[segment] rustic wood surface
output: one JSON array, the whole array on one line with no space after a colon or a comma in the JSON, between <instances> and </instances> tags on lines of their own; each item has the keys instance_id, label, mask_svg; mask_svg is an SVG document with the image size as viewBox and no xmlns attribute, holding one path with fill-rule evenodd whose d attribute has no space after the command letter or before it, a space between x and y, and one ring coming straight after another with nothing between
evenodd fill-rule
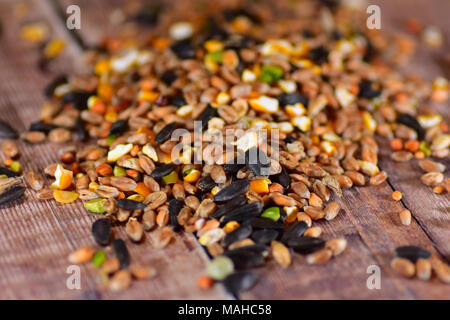
<instances>
[{"instance_id":1,"label":"rustic wood surface","mask_svg":"<svg viewBox=\"0 0 450 320\"><path fill-rule=\"evenodd\" d=\"M290 268L282 269L272 261L257 271L261 279L254 288L239 297L247 299L450 299L450 286L442 284L435 278L428 282L400 279L389 266L393 249L398 245L413 244L422 246L450 262L450 195L436 195L418 181L421 173L415 161L403 164L392 163L386 152L382 152L380 167L389 173L389 181L379 186L362 187L345 190L344 195L339 201L343 208L339 217L331 222L319 222L326 239L343 236L349 241L349 248L340 256L323 266L307 266L303 257L296 255ZM62 206L53 201L38 201L32 191L27 191L25 200L0 210L0 299L73 299L86 298L125 299L231 299L219 284L209 291L202 291L195 284L197 277L204 274L208 258L203 249L191 234L178 234L174 244L163 250L154 249L151 232L142 245L129 244L133 262L152 264L159 270L159 276L153 279L134 283L130 289L120 293L111 293L103 288L99 274L91 265L82 266L82 290L70 290L66 288L68 254L77 247L94 244L90 232L90 226L95 217L87 213L80 203ZM123 0L103 1L75 0L27 0L30 9L25 21L47 20L56 36L64 38L69 45L62 56L52 63L48 72L41 72L36 67L38 56L33 46L17 38L22 20L13 13L17 2L12 0L0 0L0 20L3 26L3 34L0 39L0 119L13 123L18 130L23 131L37 118L43 101L42 88L58 72L81 69L81 45L93 45L106 35L114 33L117 29L111 18L116 8L130 9L130 4ZM414 16L426 24L433 23L448 31L450 27L447 15L450 10L450 1L374 1L380 6L382 11L382 29L401 29L405 19ZM448 51L450 39L447 31L447 45L440 50L419 49L417 57L404 71L418 73L429 79L441 74L449 76L449 66L442 63L442 54ZM33 146L20 142L21 162L26 169L40 170L45 166L57 160L58 145L48 144ZM82 14L82 29L73 34L68 31L62 18L68 4L79 4ZM381 290L370 290L366 288L367 268L375 264L381 268ZM406 227L399 224L398 213L405 207L410 209L414 218L410 226ZM390 199L393 189L403 192L403 201L395 203ZM448 103L436 107L448 117ZM125 234L118 228L116 236L126 239Z\"/></svg>"}]
</instances>

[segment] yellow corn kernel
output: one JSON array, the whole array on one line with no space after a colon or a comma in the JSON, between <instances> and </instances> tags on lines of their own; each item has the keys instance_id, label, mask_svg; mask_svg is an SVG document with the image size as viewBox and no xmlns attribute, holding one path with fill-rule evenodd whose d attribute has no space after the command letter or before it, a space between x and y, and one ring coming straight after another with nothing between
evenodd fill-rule
<instances>
[{"instance_id":1,"label":"yellow corn kernel","mask_svg":"<svg viewBox=\"0 0 450 320\"><path fill-rule=\"evenodd\" d=\"M128 199L140 202L141 202L146 198L142 195L140 194L134 194L126 198Z\"/></svg>"},{"instance_id":2,"label":"yellow corn kernel","mask_svg":"<svg viewBox=\"0 0 450 320\"><path fill-rule=\"evenodd\" d=\"M278 123L277 124L277 128L283 133L289 133L293 132L294 128L292 124L289 122L280 122Z\"/></svg>"},{"instance_id":3,"label":"yellow corn kernel","mask_svg":"<svg viewBox=\"0 0 450 320\"><path fill-rule=\"evenodd\" d=\"M235 144L236 145L238 150L245 152L250 149L258 145L258 137L256 132L254 131L247 131L244 135L237 140Z\"/></svg>"},{"instance_id":4,"label":"yellow corn kernel","mask_svg":"<svg viewBox=\"0 0 450 320\"><path fill-rule=\"evenodd\" d=\"M361 172L371 177L378 173L379 171L379 169L377 165L373 163L368 161L359 160L357 161L360 167Z\"/></svg>"},{"instance_id":5,"label":"yellow corn kernel","mask_svg":"<svg viewBox=\"0 0 450 320\"><path fill-rule=\"evenodd\" d=\"M56 39L51 41L45 46L44 51L44 53L45 57L50 59L55 57L61 53L65 48L66 44L64 40L60 39Z\"/></svg>"},{"instance_id":6,"label":"yellow corn kernel","mask_svg":"<svg viewBox=\"0 0 450 320\"><path fill-rule=\"evenodd\" d=\"M58 164L54 174L55 178L55 182L51 185L51 188L58 189L65 189L69 187L72 183L73 179L73 172L69 170L63 169L62 165Z\"/></svg>"},{"instance_id":7,"label":"yellow corn kernel","mask_svg":"<svg viewBox=\"0 0 450 320\"><path fill-rule=\"evenodd\" d=\"M306 116L302 116L300 117L296 117L291 120L292 124L301 130L305 132L309 130L312 122L310 118Z\"/></svg>"},{"instance_id":8,"label":"yellow corn kernel","mask_svg":"<svg viewBox=\"0 0 450 320\"><path fill-rule=\"evenodd\" d=\"M324 132L326 133L322 134L322 139L327 141L336 142L341 140L341 138L336 134L332 132Z\"/></svg>"},{"instance_id":9,"label":"yellow corn kernel","mask_svg":"<svg viewBox=\"0 0 450 320\"><path fill-rule=\"evenodd\" d=\"M258 179L250 181L250 190L259 194L264 194L269 192L269 184L272 182L268 179Z\"/></svg>"},{"instance_id":10,"label":"yellow corn kernel","mask_svg":"<svg viewBox=\"0 0 450 320\"><path fill-rule=\"evenodd\" d=\"M291 143L287 143L286 146L289 153L299 153L305 150L302 143L298 141L295 141Z\"/></svg>"},{"instance_id":11,"label":"yellow corn kernel","mask_svg":"<svg viewBox=\"0 0 450 320\"><path fill-rule=\"evenodd\" d=\"M199 170L195 169L193 170L183 178L184 180L185 181L189 183L194 183L200 178L201 172Z\"/></svg>"},{"instance_id":12,"label":"yellow corn kernel","mask_svg":"<svg viewBox=\"0 0 450 320\"><path fill-rule=\"evenodd\" d=\"M297 85L295 81L289 80L279 80L278 83L279 87L286 93L292 93L296 91L297 89Z\"/></svg>"},{"instance_id":13,"label":"yellow corn kernel","mask_svg":"<svg viewBox=\"0 0 450 320\"><path fill-rule=\"evenodd\" d=\"M312 61L307 59L294 59L293 62L295 66L300 68L307 69L312 68L314 65Z\"/></svg>"},{"instance_id":14,"label":"yellow corn kernel","mask_svg":"<svg viewBox=\"0 0 450 320\"><path fill-rule=\"evenodd\" d=\"M250 99L249 101L250 105L253 109L257 111L271 114L279 111L279 103L277 99L266 96L260 96L259 98L255 99Z\"/></svg>"},{"instance_id":15,"label":"yellow corn kernel","mask_svg":"<svg viewBox=\"0 0 450 320\"><path fill-rule=\"evenodd\" d=\"M181 107L177 109L176 113L179 117L184 118L188 117L192 114L193 110L193 107L190 105L184 105L186 106L181 106Z\"/></svg>"},{"instance_id":16,"label":"yellow corn kernel","mask_svg":"<svg viewBox=\"0 0 450 320\"><path fill-rule=\"evenodd\" d=\"M141 90L138 95L138 100L144 101L153 102L158 98L159 94L159 93L147 90Z\"/></svg>"},{"instance_id":17,"label":"yellow corn kernel","mask_svg":"<svg viewBox=\"0 0 450 320\"><path fill-rule=\"evenodd\" d=\"M306 112L306 110L303 104L299 102L293 105L287 105L285 108L286 111L290 116L295 117L301 116L305 114Z\"/></svg>"},{"instance_id":18,"label":"yellow corn kernel","mask_svg":"<svg viewBox=\"0 0 450 320\"><path fill-rule=\"evenodd\" d=\"M118 160L118 159L126 154L132 150L133 144L129 143L131 144L120 144L118 145L113 149L108 152L107 159L108 162L114 162Z\"/></svg>"},{"instance_id":19,"label":"yellow corn kernel","mask_svg":"<svg viewBox=\"0 0 450 320\"><path fill-rule=\"evenodd\" d=\"M114 88L110 85L106 83L102 83L98 86L97 90L98 96L104 100L106 101L110 101L114 92Z\"/></svg>"},{"instance_id":20,"label":"yellow corn kernel","mask_svg":"<svg viewBox=\"0 0 450 320\"><path fill-rule=\"evenodd\" d=\"M341 86L341 87L336 88L335 93L337 99L340 105L345 108L346 107L352 103L355 99L355 96L344 87Z\"/></svg>"},{"instance_id":21,"label":"yellow corn kernel","mask_svg":"<svg viewBox=\"0 0 450 320\"><path fill-rule=\"evenodd\" d=\"M269 127L270 125L268 121L260 119L253 119L250 123L250 128L257 129L264 129Z\"/></svg>"},{"instance_id":22,"label":"yellow corn kernel","mask_svg":"<svg viewBox=\"0 0 450 320\"><path fill-rule=\"evenodd\" d=\"M156 162L158 161L158 157L156 151L153 146L149 145L151 144L147 144L143 146L142 151L143 153L151 159Z\"/></svg>"},{"instance_id":23,"label":"yellow corn kernel","mask_svg":"<svg viewBox=\"0 0 450 320\"><path fill-rule=\"evenodd\" d=\"M209 40L204 43L204 48L209 52L213 52L220 51L224 49L224 44L220 41L212 39L213 40Z\"/></svg>"},{"instance_id":24,"label":"yellow corn kernel","mask_svg":"<svg viewBox=\"0 0 450 320\"><path fill-rule=\"evenodd\" d=\"M45 24L41 23L32 23L34 24L29 24L22 27L20 32L22 40L23 39L32 42L40 42L44 41L48 34L48 28Z\"/></svg>"},{"instance_id":25,"label":"yellow corn kernel","mask_svg":"<svg viewBox=\"0 0 450 320\"><path fill-rule=\"evenodd\" d=\"M204 61L205 68L210 71L218 71L219 69L219 64L215 61L209 56L205 56Z\"/></svg>"},{"instance_id":26,"label":"yellow corn kernel","mask_svg":"<svg viewBox=\"0 0 450 320\"><path fill-rule=\"evenodd\" d=\"M104 60L97 61L94 67L94 70L95 74L100 75L102 75L108 71L109 71L110 67L110 61L106 59Z\"/></svg>"},{"instance_id":27,"label":"yellow corn kernel","mask_svg":"<svg viewBox=\"0 0 450 320\"><path fill-rule=\"evenodd\" d=\"M90 182L88 188L91 191L95 192L99 186L100 185L96 182Z\"/></svg>"},{"instance_id":28,"label":"yellow corn kernel","mask_svg":"<svg viewBox=\"0 0 450 320\"><path fill-rule=\"evenodd\" d=\"M216 104L219 105L225 105L229 102L231 98L229 94L226 92L220 92L217 96L215 100Z\"/></svg>"},{"instance_id":29,"label":"yellow corn kernel","mask_svg":"<svg viewBox=\"0 0 450 320\"><path fill-rule=\"evenodd\" d=\"M260 50L261 54L265 56L267 56L277 54L281 54L290 55L293 51L293 47L289 41L285 40L269 40L263 44Z\"/></svg>"},{"instance_id":30,"label":"yellow corn kernel","mask_svg":"<svg viewBox=\"0 0 450 320\"><path fill-rule=\"evenodd\" d=\"M231 221L227 223L223 228L223 230L227 233L229 233L237 229L240 225L237 221Z\"/></svg>"},{"instance_id":31,"label":"yellow corn kernel","mask_svg":"<svg viewBox=\"0 0 450 320\"><path fill-rule=\"evenodd\" d=\"M442 120L442 116L438 114L434 114L436 115L421 115L417 117L417 119L421 126L426 129L431 128L440 124Z\"/></svg>"},{"instance_id":32,"label":"yellow corn kernel","mask_svg":"<svg viewBox=\"0 0 450 320\"><path fill-rule=\"evenodd\" d=\"M53 192L53 196L54 198L57 202L65 204L70 203L78 199L79 195L78 193L69 191L59 190L54 190Z\"/></svg>"},{"instance_id":33,"label":"yellow corn kernel","mask_svg":"<svg viewBox=\"0 0 450 320\"><path fill-rule=\"evenodd\" d=\"M320 148L329 156L333 154L336 149L333 143L328 141L322 141L320 144Z\"/></svg>"},{"instance_id":34,"label":"yellow corn kernel","mask_svg":"<svg viewBox=\"0 0 450 320\"><path fill-rule=\"evenodd\" d=\"M212 191L210 191L213 196L217 194L221 189L217 186L214 187L210 190Z\"/></svg>"},{"instance_id":35,"label":"yellow corn kernel","mask_svg":"<svg viewBox=\"0 0 450 320\"><path fill-rule=\"evenodd\" d=\"M368 111L364 112L362 116L365 127L371 132L375 132L377 126L377 122L376 121Z\"/></svg>"},{"instance_id":36,"label":"yellow corn kernel","mask_svg":"<svg viewBox=\"0 0 450 320\"><path fill-rule=\"evenodd\" d=\"M87 101L87 105L88 109L92 109L92 107L98 102L102 100L97 96L93 95L89 97Z\"/></svg>"},{"instance_id":37,"label":"yellow corn kernel","mask_svg":"<svg viewBox=\"0 0 450 320\"><path fill-rule=\"evenodd\" d=\"M118 120L118 116L117 112L116 112L112 110L111 111L107 111L104 117L106 121L110 122L114 122Z\"/></svg>"},{"instance_id":38,"label":"yellow corn kernel","mask_svg":"<svg viewBox=\"0 0 450 320\"><path fill-rule=\"evenodd\" d=\"M243 82L248 83L253 82L257 79L257 75L253 72L250 70L246 69L242 72L242 76L241 77Z\"/></svg>"}]
</instances>

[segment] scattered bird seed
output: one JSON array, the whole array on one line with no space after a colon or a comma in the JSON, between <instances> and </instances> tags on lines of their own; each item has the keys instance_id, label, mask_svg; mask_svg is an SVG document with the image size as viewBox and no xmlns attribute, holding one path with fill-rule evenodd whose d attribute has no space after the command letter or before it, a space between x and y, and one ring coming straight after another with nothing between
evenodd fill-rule
<instances>
[{"instance_id":1,"label":"scattered bird seed","mask_svg":"<svg viewBox=\"0 0 450 320\"><path fill-rule=\"evenodd\" d=\"M117 259L119 260L121 270L122 269L127 269L130 264L130 256L127 248L125 242L121 239L116 239L112 241L112 245Z\"/></svg>"},{"instance_id":2,"label":"scattered bird seed","mask_svg":"<svg viewBox=\"0 0 450 320\"><path fill-rule=\"evenodd\" d=\"M92 225L92 233L95 240L98 244L104 246L108 245L111 237L111 224L109 220L110 219L103 218L96 220Z\"/></svg>"},{"instance_id":3,"label":"scattered bird seed","mask_svg":"<svg viewBox=\"0 0 450 320\"><path fill-rule=\"evenodd\" d=\"M404 258L409 260L415 263L419 258L427 259L431 257L431 253L427 250L417 246L413 246L412 245L408 246L401 246L396 248L395 251L395 256L400 258Z\"/></svg>"}]
</instances>

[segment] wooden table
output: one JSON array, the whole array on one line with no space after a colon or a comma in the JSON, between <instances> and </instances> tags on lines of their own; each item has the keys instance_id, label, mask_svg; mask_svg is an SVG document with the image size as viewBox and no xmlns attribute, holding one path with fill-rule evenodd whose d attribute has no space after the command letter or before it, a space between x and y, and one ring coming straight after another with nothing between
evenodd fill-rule
<instances>
[{"instance_id":1,"label":"wooden table","mask_svg":"<svg viewBox=\"0 0 450 320\"><path fill-rule=\"evenodd\" d=\"M421 173L416 162L394 164L384 152L379 166L390 174L388 181L380 185L346 190L339 201L345 212L331 222L319 222L327 239L339 236L348 239L349 247L345 253L324 266L308 266L302 256L296 256L291 267L286 270L271 262L257 271L261 279L254 288L242 294L240 299L450 299L450 286L442 284L435 278L428 282L403 279L394 274L389 265L395 246L411 244L420 245L438 255L448 263L450 259L450 195L436 195L418 181ZM68 299L89 298L120 299L232 299L219 284L207 292L196 287L196 279L205 273L208 256L192 234L178 234L174 244L163 250L156 249L153 244L154 234L147 234L144 245L129 244L133 261L154 265L159 271L158 277L150 280L135 282L130 289L119 293L111 293L103 288L99 274L90 264L81 266L81 290L69 290L66 286L69 253L81 246L94 244L90 231L91 223L96 219L87 213L80 203L62 206L54 201L38 201L32 191L26 190L26 201L18 202L0 210L0 299ZM82 45L91 45L116 28L110 22L110 17L115 8L122 6L127 1L51 0L28 0L29 12L25 20L47 20L56 36L65 39L67 46L63 56L52 62L49 73L41 72L37 67L38 54L32 45L19 39L21 20L13 13L18 1L0 0L0 15L3 31L0 41L0 119L10 122L21 132L37 119L43 102L42 89L56 73L80 69ZM426 25L432 23L446 30L446 46L438 51L420 47L417 57L407 66L406 71L418 73L429 79L441 74L450 77L449 66L442 63L442 56L449 48L449 22L450 2L417 0L385 1L373 1L380 5L382 13L382 28L393 30L400 28L406 18L417 17ZM57 153L60 146L51 143L35 146L18 142L21 152L20 160L25 169L39 170L58 159ZM69 4L77 4L81 7L82 28L74 34L65 28L64 13ZM381 271L381 289L369 290L366 285L368 266L377 265ZM410 227L399 224L398 214L404 208L410 209L414 217ZM404 198L395 204L391 199L393 189L402 191ZM437 107L448 116L448 103ZM117 230L119 238L127 239L123 231Z\"/></svg>"}]
</instances>

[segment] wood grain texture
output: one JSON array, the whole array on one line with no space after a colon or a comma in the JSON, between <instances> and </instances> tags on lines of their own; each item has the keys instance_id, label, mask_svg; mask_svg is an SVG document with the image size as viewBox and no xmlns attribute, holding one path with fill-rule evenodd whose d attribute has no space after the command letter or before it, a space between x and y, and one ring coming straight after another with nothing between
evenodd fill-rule
<instances>
[{"instance_id":1,"label":"wood grain texture","mask_svg":"<svg viewBox=\"0 0 450 320\"><path fill-rule=\"evenodd\" d=\"M273 262L257 270L260 280L253 289L241 295L242 299L450 299L450 288L434 278L429 282L402 279L393 273L389 265L394 247L399 245L416 244L449 258L449 196L436 196L416 179L421 175L416 163L393 164L383 152L379 165L390 174L389 182L376 187L357 188L345 191L343 198L338 200L343 208L338 218L330 222L323 221L317 223L323 230L325 239L345 237L350 245L343 254L322 266L308 266L302 256L295 255L293 266L284 270ZM0 223L7 226L0 229L0 284L5 290L0 293L0 298L56 298L67 299L78 298L81 292L65 289L66 256L76 247L94 244L90 235L90 225L95 218L77 204L62 206L52 201L39 203L28 190L26 201L0 210ZM218 285L213 291L201 292L195 284L196 278L205 272L206 255L193 236L180 234L174 244L164 250L155 250L150 232L142 245L129 245L132 257L136 262L154 264L161 274L153 280L138 282L130 289L122 293L113 294L102 288L101 278L90 264L82 268L82 286L86 294L97 288L103 298L126 299L190 298L203 299L228 298ZM37 117L42 99L40 91L50 77L35 70L36 53L26 44L17 40L18 23L6 14L11 7L12 0L0 5L0 18L12 23L1 42L0 57L0 104L1 118L16 124L17 129L23 130ZM84 0L51 0L44 5L30 0L36 6L32 14L50 20L58 33L70 42L66 57L57 60L54 70L73 70L73 64L80 61L80 48L69 37L56 13L64 12L67 5L78 4L82 12L82 29L76 32L85 44L93 45L105 36L114 34L118 28L111 23L112 12L118 7L133 11L129 1L117 0L105 2ZM449 23L438 6L449 2L431 1L381 1L374 1L382 8L383 28L398 29L405 18L414 15L428 23ZM57 159L57 145L46 145L23 148L22 158L26 168L40 169ZM420 48L418 60L405 70L420 73L430 79L446 71L437 63L439 53ZM376 265L381 268L382 286L380 290L367 290L367 266ZM408 228L398 222L398 212L405 206L411 210L415 219ZM395 203L390 199L393 188L404 193L404 203ZM122 229L116 228L117 237L126 238ZM56 3L60 9L54 12L51 3ZM448 110L447 106L437 106L442 111ZM125 33L134 31L120 30Z\"/></svg>"}]
</instances>

